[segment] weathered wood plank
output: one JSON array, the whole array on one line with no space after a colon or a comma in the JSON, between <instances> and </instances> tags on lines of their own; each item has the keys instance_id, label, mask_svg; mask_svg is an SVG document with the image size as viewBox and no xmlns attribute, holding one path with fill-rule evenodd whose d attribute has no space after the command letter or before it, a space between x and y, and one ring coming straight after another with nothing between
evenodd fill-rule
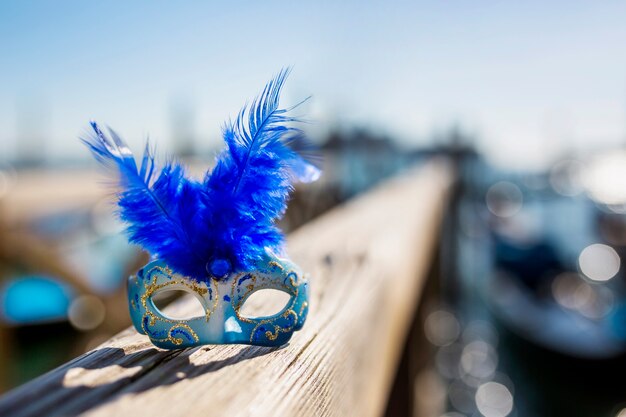
<instances>
[{"instance_id":1,"label":"weathered wood plank","mask_svg":"<svg viewBox=\"0 0 626 417\"><path fill-rule=\"evenodd\" d=\"M82 413L91 416L130 415L277 416L377 416L382 412L406 333L415 309L433 250L451 173L443 163L431 163L402 177L393 180L304 226L290 235L288 244L291 257L311 275L310 313L304 329L296 333L288 345L278 349L246 346L208 346L177 351L164 351L153 347L145 337L130 329L71 362L5 395L0 401L0 416L72 415ZM181 300L171 307L170 314L180 314L190 307L189 300Z\"/></svg>"}]
</instances>

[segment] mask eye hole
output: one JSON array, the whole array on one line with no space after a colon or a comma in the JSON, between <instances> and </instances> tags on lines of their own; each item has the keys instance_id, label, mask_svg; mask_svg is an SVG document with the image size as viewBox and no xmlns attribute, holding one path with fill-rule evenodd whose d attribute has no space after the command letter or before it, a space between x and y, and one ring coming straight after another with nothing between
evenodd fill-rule
<instances>
[{"instance_id":1,"label":"mask eye hole","mask_svg":"<svg viewBox=\"0 0 626 417\"><path fill-rule=\"evenodd\" d=\"M268 289L261 289L251 294L245 301L239 312L241 316L251 319L270 316L280 313L287 305L291 297L288 293L280 290L266 288Z\"/></svg>"},{"instance_id":2,"label":"mask eye hole","mask_svg":"<svg viewBox=\"0 0 626 417\"><path fill-rule=\"evenodd\" d=\"M205 316L205 310L200 300L189 291L178 289L165 289L152 295L151 299L153 304L160 314L169 319L178 320L184 320ZM188 298L189 300L183 304L185 308L178 308L170 309L166 314L164 311L165 307L173 301L183 297Z\"/></svg>"}]
</instances>

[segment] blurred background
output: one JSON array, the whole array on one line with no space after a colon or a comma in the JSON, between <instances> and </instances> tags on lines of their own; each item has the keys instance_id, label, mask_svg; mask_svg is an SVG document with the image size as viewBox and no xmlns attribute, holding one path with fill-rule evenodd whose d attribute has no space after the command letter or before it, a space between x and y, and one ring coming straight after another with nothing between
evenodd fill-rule
<instances>
[{"instance_id":1,"label":"blurred background","mask_svg":"<svg viewBox=\"0 0 626 417\"><path fill-rule=\"evenodd\" d=\"M122 226L113 218L113 202L93 161L78 140L91 118L113 127L137 150L149 135L161 156L174 155L186 161L199 176L209 167L222 144L219 128L282 67L294 66L282 99L285 105L313 96L299 111L312 121L306 128L326 157L323 180L296 190L282 227L289 231L384 179L436 155L444 155L457 167L458 178L443 227L438 294L429 304L422 328L432 349L428 364L415 381L417 415L427 417L626 416L626 399L620 377L626 370L626 275L621 261L626 249L626 3L614 2L567 1L510 3L491 1L453 2L277 2L207 3L43 1L2 2L0 15L0 392L8 390L88 350L129 325L124 284L127 276L146 262L148 256L126 243Z\"/></svg>"}]
</instances>

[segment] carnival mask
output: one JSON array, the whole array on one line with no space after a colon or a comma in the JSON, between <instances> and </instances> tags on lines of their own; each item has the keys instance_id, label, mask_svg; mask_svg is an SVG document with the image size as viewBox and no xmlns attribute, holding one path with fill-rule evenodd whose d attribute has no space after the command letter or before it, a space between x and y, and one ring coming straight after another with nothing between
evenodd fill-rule
<instances>
[{"instance_id":1,"label":"carnival mask","mask_svg":"<svg viewBox=\"0 0 626 417\"><path fill-rule=\"evenodd\" d=\"M98 161L118 174L118 202L120 218L128 224L129 240L150 252L154 259L128 280L130 314L135 328L148 336L155 345L169 349L208 344L237 343L268 346L283 345L303 326L308 310L308 284L298 267L284 257L283 234L274 224L285 212L288 195L294 181L311 182L319 177L318 158L301 130L292 125L298 120L279 107L279 94L289 71L282 71L265 88L249 107L244 107L234 122L226 124L223 134L227 147L218 155L215 167L200 180L187 177L182 166L170 161L157 170L152 151L148 145L139 164L125 142L110 128L106 134L92 121L92 132L83 140ZM166 316L156 308L152 297L165 290L182 290L193 294L203 306L204 315L186 320L178 320ZM281 312L267 317L249 318L241 315L240 309L250 295L262 289L275 289L288 293L290 300Z\"/></svg>"},{"instance_id":2,"label":"carnival mask","mask_svg":"<svg viewBox=\"0 0 626 417\"><path fill-rule=\"evenodd\" d=\"M245 272L234 272L221 279L214 278L208 283L195 281L175 273L161 261L153 261L140 270L137 275L129 278L128 284L131 318L137 331L146 334L156 346L169 349L207 344L235 343L270 346L279 346L287 342L294 332L303 326L308 310L308 284L298 267L287 260L278 258L268 253L265 258L258 262L253 270ZM180 290L193 294L199 301L205 312L203 316L182 320L166 317L158 310L153 302L152 297L163 291ZM284 308L279 313L266 317L250 318L240 315L241 308L251 294L263 289L275 289L287 293L290 297Z\"/></svg>"}]
</instances>

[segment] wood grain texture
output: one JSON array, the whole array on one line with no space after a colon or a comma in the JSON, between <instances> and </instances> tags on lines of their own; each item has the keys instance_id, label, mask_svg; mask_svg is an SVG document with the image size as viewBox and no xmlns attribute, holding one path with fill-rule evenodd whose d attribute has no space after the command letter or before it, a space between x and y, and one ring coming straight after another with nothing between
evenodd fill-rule
<instances>
[{"instance_id":1,"label":"wood grain texture","mask_svg":"<svg viewBox=\"0 0 626 417\"><path fill-rule=\"evenodd\" d=\"M166 352L153 347L147 338L129 329L73 361L5 395L0 401L0 416L73 415L83 413L89 416L321 416L377 416L382 412L406 335L436 243L443 205L451 178L448 168L443 163L431 163L386 183L295 231L288 238L289 252L293 260L311 274L310 312L304 329L296 333L289 344L278 349L237 345L209 346ZM169 313L179 315L192 306L187 298L171 305Z\"/></svg>"}]
</instances>

